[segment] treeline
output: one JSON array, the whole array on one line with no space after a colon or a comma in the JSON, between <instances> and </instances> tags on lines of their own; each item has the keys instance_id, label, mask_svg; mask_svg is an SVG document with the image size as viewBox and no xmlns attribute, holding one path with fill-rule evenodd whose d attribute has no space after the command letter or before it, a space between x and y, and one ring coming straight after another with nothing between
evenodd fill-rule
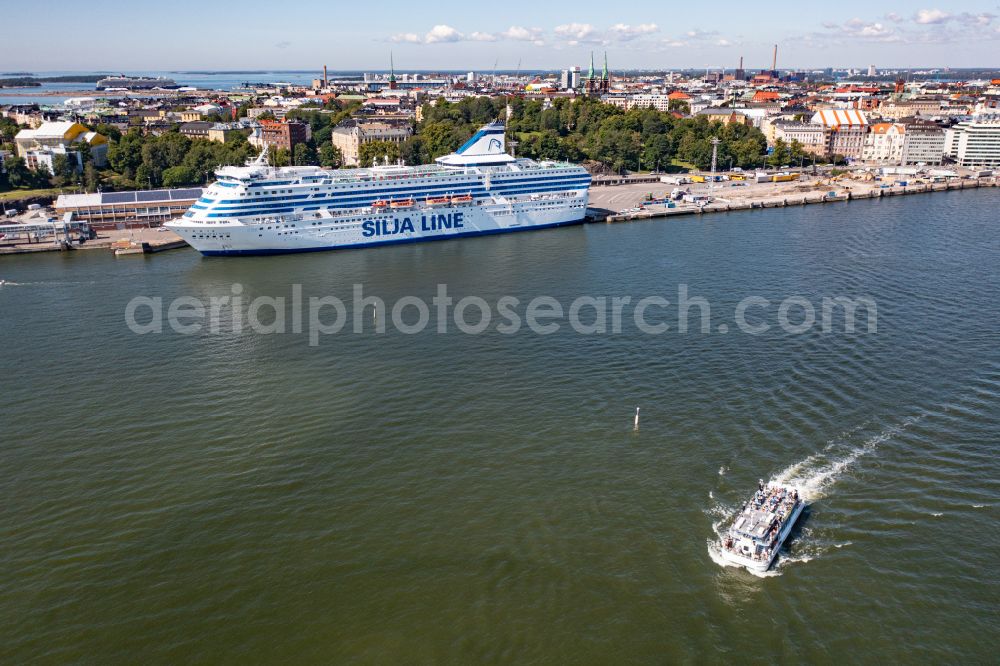
<instances>
[{"instance_id":1,"label":"treeline","mask_svg":"<svg viewBox=\"0 0 1000 666\"><path fill-rule=\"evenodd\" d=\"M720 168L737 167L747 168L762 164L767 149L765 136L757 128L735 123L724 125L702 116L683 118L649 108L625 110L589 98L559 99L547 104L543 101L512 98L508 129L517 142L516 153L525 157L576 162L594 161L613 171L658 170L691 166L704 170L711 165L713 137L719 139L717 164ZM442 100L424 106L415 136L400 144L375 144L362 151L363 162L382 159L386 154L390 159L401 158L410 164L427 163L458 148L483 124L506 117L507 99L476 97L452 103Z\"/></svg>"},{"instance_id":2,"label":"treeline","mask_svg":"<svg viewBox=\"0 0 1000 666\"><path fill-rule=\"evenodd\" d=\"M62 76L44 77L24 76L20 76L4 78L0 78L0 87L38 87L45 83L95 83L107 75L64 75Z\"/></svg>"},{"instance_id":3,"label":"treeline","mask_svg":"<svg viewBox=\"0 0 1000 666\"><path fill-rule=\"evenodd\" d=\"M109 181L117 189L194 186L208 183L212 180L215 169L222 165L241 165L258 153L250 144L244 134L232 133L225 143L187 137L175 129L156 136L144 134L138 127L122 134L113 128L99 127L95 131L108 134L111 141L108 153ZM283 149L271 150L270 163L277 166L318 164L330 168L338 168L343 164L340 152L331 143L332 128L353 113L358 106L357 102L343 105L329 104L323 108L300 109L288 112L287 118L300 120L310 125L312 136L308 142L296 145L293 152Z\"/></svg>"},{"instance_id":4,"label":"treeline","mask_svg":"<svg viewBox=\"0 0 1000 666\"><path fill-rule=\"evenodd\" d=\"M111 140L107 155L109 168L112 174L107 174L109 182L117 189L138 189L191 186L207 183L218 166L228 164L241 164L254 155L255 151L244 136L240 135L225 143L214 142L199 138L190 138L175 131L166 132L157 136L144 134L138 129L132 129L123 135L113 128L99 126L96 131L107 134Z\"/></svg>"}]
</instances>

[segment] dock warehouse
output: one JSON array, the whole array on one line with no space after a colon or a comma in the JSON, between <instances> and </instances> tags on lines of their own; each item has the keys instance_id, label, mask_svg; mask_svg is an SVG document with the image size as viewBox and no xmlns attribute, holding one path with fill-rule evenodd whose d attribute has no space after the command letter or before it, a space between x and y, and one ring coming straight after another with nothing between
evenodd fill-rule
<instances>
[{"instance_id":1,"label":"dock warehouse","mask_svg":"<svg viewBox=\"0 0 1000 666\"><path fill-rule=\"evenodd\" d=\"M91 194L65 194L58 197L55 204L55 210L61 216L72 212L74 219L88 222L93 229L104 229L128 226L157 226L163 222L179 217L201 196L202 188L184 188L117 192L102 192Z\"/></svg>"}]
</instances>

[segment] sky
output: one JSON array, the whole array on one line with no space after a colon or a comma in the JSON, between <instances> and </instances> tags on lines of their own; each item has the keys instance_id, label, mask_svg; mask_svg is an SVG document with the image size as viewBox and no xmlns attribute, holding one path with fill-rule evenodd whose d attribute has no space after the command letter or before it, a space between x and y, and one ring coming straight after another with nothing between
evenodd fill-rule
<instances>
[{"instance_id":1,"label":"sky","mask_svg":"<svg viewBox=\"0 0 1000 666\"><path fill-rule=\"evenodd\" d=\"M773 44L779 44L778 68L855 67L1000 67L1000 0L923 3L848 0L796 3L729 1L606 0L602 2L443 0L314 1L240 0L233 2L191 1L37 0L13 3L2 12L8 28L0 38L0 72L69 70L320 69L324 63L332 70L386 69L391 51L398 71L433 69L488 71L494 69L562 69L573 65L588 66L591 51L596 51L599 65L606 50L611 69L735 68L742 54L747 69L770 68Z\"/></svg>"}]
</instances>

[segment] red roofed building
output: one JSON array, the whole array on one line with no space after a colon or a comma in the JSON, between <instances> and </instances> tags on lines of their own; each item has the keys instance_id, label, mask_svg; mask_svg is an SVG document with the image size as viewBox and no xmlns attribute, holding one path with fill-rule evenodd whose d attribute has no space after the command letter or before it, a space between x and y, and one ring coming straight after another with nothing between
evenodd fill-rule
<instances>
[{"instance_id":1,"label":"red roofed building","mask_svg":"<svg viewBox=\"0 0 1000 666\"><path fill-rule=\"evenodd\" d=\"M757 103L775 101L779 101L779 93L772 91L757 90L752 98L752 102Z\"/></svg>"}]
</instances>

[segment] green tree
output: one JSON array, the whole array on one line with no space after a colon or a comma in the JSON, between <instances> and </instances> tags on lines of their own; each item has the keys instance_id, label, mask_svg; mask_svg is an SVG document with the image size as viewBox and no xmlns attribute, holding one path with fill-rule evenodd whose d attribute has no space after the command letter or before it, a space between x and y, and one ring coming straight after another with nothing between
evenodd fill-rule
<instances>
[{"instance_id":1,"label":"green tree","mask_svg":"<svg viewBox=\"0 0 1000 666\"><path fill-rule=\"evenodd\" d=\"M115 126L108 124L99 124L94 127L94 131L106 137L111 141L118 141L121 139L122 135L121 131Z\"/></svg>"},{"instance_id":2,"label":"green tree","mask_svg":"<svg viewBox=\"0 0 1000 666\"><path fill-rule=\"evenodd\" d=\"M291 162L291 155L288 149L282 148L276 148L272 146L269 151L270 159L270 164L277 167L289 166Z\"/></svg>"},{"instance_id":3,"label":"green tree","mask_svg":"<svg viewBox=\"0 0 1000 666\"><path fill-rule=\"evenodd\" d=\"M669 101L668 106L668 111L678 111L686 115L690 115L691 111L690 103L688 101L680 99L674 99Z\"/></svg>"},{"instance_id":4,"label":"green tree","mask_svg":"<svg viewBox=\"0 0 1000 666\"><path fill-rule=\"evenodd\" d=\"M151 189L160 186L160 170L143 162L137 168L135 172L135 177L136 185L141 189Z\"/></svg>"},{"instance_id":5,"label":"green tree","mask_svg":"<svg viewBox=\"0 0 1000 666\"><path fill-rule=\"evenodd\" d=\"M52 171L50 180L53 187L64 187L74 182L77 174L77 165L75 156L62 154L53 156L52 163Z\"/></svg>"},{"instance_id":6,"label":"green tree","mask_svg":"<svg viewBox=\"0 0 1000 666\"><path fill-rule=\"evenodd\" d=\"M319 165L328 168L340 168L343 164L343 156L340 149L330 143L325 143L320 146L318 153Z\"/></svg>"},{"instance_id":7,"label":"green tree","mask_svg":"<svg viewBox=\"0 0 1000 666\"><path fill-rule=\"evenodd\" d=\"M98 172L92 161L88 162L84 165L83 176L83 186L87 192L96 192L100 186L100 180Z\"/></svg>"},{"instance_id":8,"label":"green tree","mask_svg":"<svg viewBox=\"0 0 1000 666\"><path fill-rule=\"evenodd\" d=\"M0 116L0 143L8 143L13 141L15 136L20 130L20 126L12 119L5 116Z\"/></svg>"},{"instance_id":9,"label":"green tree","mask_svg":"<svg viewBox=\"0 0 1000 666\"><path fill-rule=\"evenodd\" d=\"M109 164L115 172L129 178L133 178L139 166L143 164L143 136L136 130L132 130L117 141L110 143L107 156Z\"/></svg>"},{"instance_id":10,"label":"green tree","mask_svg":"<svg viewBox=\"0 0 1000 666\"><path fill-rule=\"evenodd\" d=\"M32 177L32 173L28 168L24 159L19 157L15 157L5 161L4 165L7 172L7 178L9 187L16 189L30 188L33 184Z\"/></svg>"},{"instance_id":11,"label":"green tree","mask_svg":"<svg viewBox=\"0 0 1000 666\"><path fill-rule=\"evenodd\" d=\"M776 140L771 153L767 159L767 163L774 167L779 167L783 165L787 165L791 160L792 152L788 143L780 138Z\"/></svg>"},{"instance_id":12,"label":"green tree","mask_svg":"<svg viewBox=\"0 0 1000 666\"><path fill-rule=\"evenodd\" d=\"M317 156L315 148L308 143L301 143L294 146L293 155L294 165L299 166L316 165L317 161Z\"/></svg>"},{"instance_id":13,"label":"green tree","mask_svg":"<svg viewBox=\"0 0 1000 666\"><path fill-rule=\"evenodd\" d=\"M372 141L361 145L359 149L359 161L362 167L369 167L375 164L380 164L387 159L390 162L394 162L400 159L400 147L398 143L383 141Z\"/></svg>"},{"instance_id":14,"label":"green tree","mask_svg":"<svg viewBox=\"0 0 1000 666\"><path fill-rule=\"evenodd\" d=\"M194 185L200 183L200 174L189 166L182 165L169 167L162 172L162 185L165 187L180 187Z\"/></svg>"}]
</instances>

